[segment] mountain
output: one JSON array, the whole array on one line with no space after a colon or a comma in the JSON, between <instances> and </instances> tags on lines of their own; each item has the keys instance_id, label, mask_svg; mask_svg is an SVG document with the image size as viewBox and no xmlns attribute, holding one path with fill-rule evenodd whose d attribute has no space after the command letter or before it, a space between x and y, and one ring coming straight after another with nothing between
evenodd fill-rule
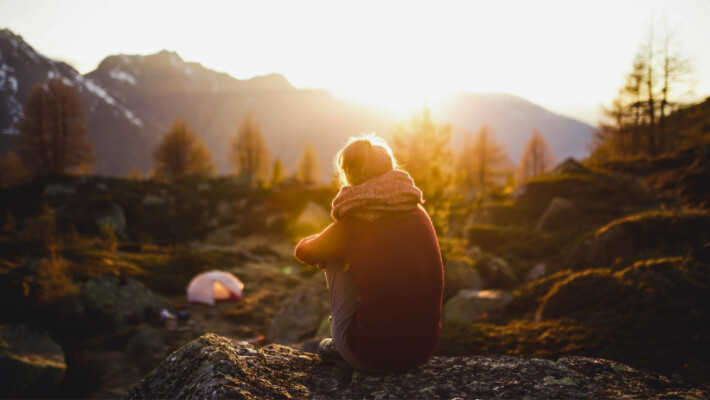
<instances>
[{"instance_id":1,"label":"mountain","mask_svg":"<svg viewBox=\"0 0 710 400\"><path fill-rule=\"evenodd\" d=\"M526 144L534 130L538 130L548 143L552 152L559 162L568 157L580 159L587 155L587 145L590 141L595 128L577 120L554 113L517 96L503 93L456 93L445 97L439 104L432 106L432 115L437 121L449 123L452 127L452 142L454 146L460 143L465 135L476 133L482 125L487 125L493 132L499 142L504 144L512 161L517 163Z\"/></svg>"},{"instance_id":2,"label":"mountain","mask_svg":"<svg viewBox=\"0 0 710 400\"><path fill-rule=\"evenodd\" d=\"M151 169L153 148L175 120L181 117L205 141L222 173L231 171L228 154L230 140L248 113L261 127L265 141L273 156L280 159L292 171L307 142L313 143L323 165L324 178L328 177L333 156L349 136L375 131L387 137L400 122L379 109L355 105L334 97L326 90L294 88L283 75L273 74L242 80L207 68L198 63L184 61L176 52L164 51L151 55L112 55L103 60L95 70L83 76L69 65L45 57L8 29L0 30L0 152L14 147L15 125L22 113L22 107L33 85L49 78L60 78L77 88L86 110L89 138L94 144L97 161L94 171L107 175L125 175L134 165L146 173ZM517 160L533 129L540 129L558 159L583 156L592 131L589 125L550 112L525 100L510 95L460 93L431 108L436 121L452 124L454 136L452 143L457 145L465 133L477 131L482 123L487 123L497 134L500 142L505 144L513 161Z\"/></svg>"}]
</instances>

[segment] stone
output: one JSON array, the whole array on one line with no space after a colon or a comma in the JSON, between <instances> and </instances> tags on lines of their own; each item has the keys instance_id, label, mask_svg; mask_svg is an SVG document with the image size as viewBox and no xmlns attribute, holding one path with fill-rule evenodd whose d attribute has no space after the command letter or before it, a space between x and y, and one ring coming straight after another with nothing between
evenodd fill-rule
<instances>
[{"instance_id":1,"label":"stone","mask_svg":"<svg viewBox=\"0 0 710 400\"><path fill-rule=\"evenodd\" d=\"M573 174L584 175L592 172L586 167L578 161L573 158L568 158L554 168L551 174L556 175Z\"/></svg>"},{"instance_id":2,"label":"stone","mask_svg":"<svg viewBox=\"0 0 710 400\"><path fill-rule=\"evenodd\" d=\"M157 195L148 193L144 196L141 201L143 205L161 205L166 204L166 199L162 196Z\"/></svg>"},{"instance_id":3,"label":"stone","mask_svg":"<svg viewBox=\"0 0 710 400\"><path fill-rule=\"evenodd\" d=\"M121 206L115 203L111 203L107 205L107 206L96 219L95 221L96 225L99 229L107 225L114 229L117 232L125 232L126 225L126 221L125 216L123 210Z\"/></svg>"},{"instance_id":4,"label":"stone","mask_svg":"<svg viewBox=\"0 0 710 400\"><path fill-rule=\"evenodd\" d=\"M62 348L45 332L38 332L23 325L0 325L0 398L14 397L48 398L53 396L57 388L64 378L67 369Z\"/></svg>"},{"instance_id":5,"label":"stone","mask_svg":"<svg viewBox=\"0 0 710 400\"><path fill-rule=\"evenodd\" d=\"M45 187L43 192L43 196L53 197L54 196L59 196L76 195L76 188L73 186L69 186L61 184L50 184Z\"/></svg>"},{"instance_id":6,"label":"stone","mask_svg":"<svg viewBox=\"0 0 710 400\"><path fill-rule=\"evenodd\" d=\"M549 266L545 263L536 263L533 267L525 276L525 282L531 282L541 278L546 275Z\"/></svg>"},{"instance_id":7,"label":"stone","mask_svg":"<svg viewBox=\"0 0 710 400\"><path fill-rule=\"evenodd\" d=\"M483 288L509 288L515 285L518 281L517 275L510 265L503 258L492 256L485 256L476 261L475 266L483 281Z\"/></svg>"},{"instance_id":8,"label":"stone","mask_svg":"<svg viewBox=\"0 0 710 400\"><path fill-rule=\"evenodd\" d=\"M87 333L94 333L115 332L125 329L132 323L157 321L162 309L172 311L173 307L167 300L155 294L138 281L131 278L119 278L112 276L102 276L88 279L78 285L79 294L73 298L66 316L77 322L76 330L87 328Z\"/></svg>"},{"instance_id":9,"label":"stone","mask_svg":"<svg viewBox=\"0 0 710 400\"><path fill-rule=\"evenodd\" d=\"M508 398L543 399L652 398L707 398L710 394L707 390L685 385L656 373L635 369L620 363L603 359L582 357L565 357L555 361L540 359L523 359L510 356L434 357L420 367L406 372L381 375L369 375L340 369L322 362L317 355L278 345L260 347L212 334L207 334L189 343L166 358L136 386L122 397L129 399L172 398L223 399L228 398L253 399L267 398L316 399L394 398L399 399Z\"/></svg>"},{"instance_id":10,"label":"stone","mask_svg":"<svg viewBox=\"0 0 710 400\"><path fill-rule=\"evenodd\" d=\"M453 260L447 262L444 267L444 300L447 300L463 289L469 289L478 290L483 288L483 282L476 268L469 262L461 260Z\"/></svg>"},{"instance_id":11,"label":"stone","mask_svg":"<svg viewBox=\"0 0 710 400\"><path fill-rule=\"evenodd\" d=\"M580 214L575 207L573 202L560 197L554 197L545 211L538 221L534 229L536 231L555 231L574 226Z\"/></svg>"},{"instance_id":12,"label":"stone","mask_svg":"<svg viewBox=\"0 0 710 400\"><path fill-rule=\"evenodd\" d=\"M499 290L462 290L446 303L443 308L443 318L463 322L476 322L482 315L502 312L503 308L513 300L513 295L507 292Z\"/></svg>"},{"instance_id":13,"label":"stone","mask_svg":"<svg viewBox=\"0 0 710 400\"><path fill-rule=\"evenodd\" d=\"M297 286L283 307L278 311L273 320L267 338L269 342L283 344L292 344L314 336L324 318L330 315L330 301L324 274L319 272L311 278Z\"/></svg>"}]
</instances>

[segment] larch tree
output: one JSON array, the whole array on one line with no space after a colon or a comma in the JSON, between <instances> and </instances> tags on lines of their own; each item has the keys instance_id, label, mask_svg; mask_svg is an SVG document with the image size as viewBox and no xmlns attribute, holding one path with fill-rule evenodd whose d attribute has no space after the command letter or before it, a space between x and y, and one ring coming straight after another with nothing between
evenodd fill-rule
<instances>
[{"instance_id":1,"label":"larch tree","mask_svg":"<svg viewBox=\"0 0 710 400\"><path fill-rule=\"evenodd\" d=\"M484 125L479 130L474 136L469 134L465 136L463 144L458 154L457 161L457 169L464 174L461 184L467 191L471 189L475 190L479 196L484 193L496 185L501 183L505 180L506 168L509 163L508 157L504 150L504 146L497 142L492 132L488 127Z\"/></svg>"},{"instance_id":2,"label":"larch tree","mask_svg":"<svg viewBox=\"0 0 710 400\"><path fill-rule=\"evenodd\" d=\"M530 179L543 174L551 169L554 165L555 160L549 147L546 141L538 131L534 131L521 156L520 162L517 168L517 176L516 181L521 184Z\"/></svg>"},{"instance_id":3,"label":"larch tree","mask_svg":"<svg viewBox=\"0 0 710 400\"><path fill-rule=\"evenodd\" d=\"M408 124L399 126L394 130L392 146L394 154L400 167L411 175L418 187L422 190L425 202L424 207L431 217L437 231L441 235L445 235L448 231L448 222L452 207L457 199L447 191L457 183L453 171L453 159L450 147L451 129L450 125L437 125L432 119L429 110L425 108L411 118Z\"/></svg>"},{"instance_id":4,"label":"larch tree","mask_svg":"<svg viewBox=\"0 0 710 400\"><path fill-rule=\"evenodd\" d=\"M276 159L273 164L270 184L273 186L277 186L283 183L285 179L285 171L282 163L280 159Z\"/></svg>"},{"instance_id":5,"label":"larch tree","mask_svg":"<svg viewBox=\"0 0 710 400\"><path fill-rule=\"evenodd\" d=\"M321 179L321 164L312 144L308 142L298 162L294 175L297 181L311 184L319 182Z\"/></svg>"},{"instance_id":6,"label":"larch tree","mask_svg":"<svg viewBox=\"0 0 710 400\"><path fill-rule=\"evenodd\" d=\"M270 156L262 136L260 126L253 122L252 118L249 114L239 127L236 134L232 139L230 151L230 160L234 166L236 174L244 176L249 176L258 181L264 181L268 179L269 169L269 160Z\"/></svg>"},{"instance_id":7,"label":"larch tree","mask_svg":"<svg viewBox=\"0 0 710 400\"><path fill-rule=\"evenodd\" d=\"M0 188L4 188L16 186L24 180L26 173L24 166L20 158L13 151L9 151L3 158L0 153Z\"/></svg>"},{"instance_id":8,"label":"larch tree","mask_svg":"<svg viewBox=\"0 0 710 400\"><path fill-rule=\"evenodd\" d=\"M86 115L77 90L60 79L51 79L46 82L36 84L30 92L18 127L20 132L16 142L18 154L31 177L55 174L63 174L69 171L76 171L94 163L93 148L87 137Z\"/></svg>"},{"instance_id":9,"label":"larch tree","mask_svg":"<svg viewBox=\"0 0 710 400\"><path fill-rule=\"evenodd\" d=\"M160 142L154 152L154 162L153 173L155 177L169 180L179 178L191 176L212 176L216 174L216 168L211 154L204 144L188 126L184 120L176 120Z\"/></svg>"}]
</instances>

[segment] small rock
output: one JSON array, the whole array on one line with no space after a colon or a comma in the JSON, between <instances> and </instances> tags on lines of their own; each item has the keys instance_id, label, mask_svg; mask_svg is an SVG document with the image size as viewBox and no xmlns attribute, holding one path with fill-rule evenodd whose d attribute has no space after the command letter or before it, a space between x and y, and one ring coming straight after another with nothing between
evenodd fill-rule
<instances>
[{"instance_id":1,"label":"small rock","mask_svg":"<svg viewBox=\"0 0 710 400\"><path fill-rule=\"evenodd\" d=\"M483 282L475 267L469 262L458 260L454 260L446 263L444 267L444 299L446 300L452 297L462 289L469 289L478 290L483 288Z\"/></svg>"},{"instance_id":2,"label":"small rock","mask_svg":"<svg viewBox=\"0 0 710 400\"><path fill-rule=\"evenodd\" d=\"M161 205L166 203L166 199L164 197L152 194L148 194L143 197L142 202L143 205Z\"/></svg>"},{"instance_id":3,"label":"small rock","mask_svg":"<svg viewBox=\"0 0 710 400\"><path fill-rule=\"evenodd\" d=\"M519 281L512 267L502 258L491 256L485 256L478 260L475 265L483 281L483 288L509 288L515 285Z\"/></svg>"},{"instance_id":4,"label":"small rock","mask_svg":"<svg viewBox=\"0 0 710 400\"><path fill-rule=\"evenodd\" d=\"M51 184L46 186L43 192L43 196L57 196L76 195L76 188L72 186L68 186L60 184Z\"/></svg>"},{"instance_id":5,"label":"small rock","mask_svg":"<svg viewBox=\"0 0 710 400\"><path fill-rule=\"evenodd\" d=\"M50 338L47 333L34 331L23 325L0 325L0 398L15 397L47 398L52 396L63 379L66 372L66 365L62 348Z\"/></svg>"},{"instance_id":6,"label":"small rock","mask_svg":"<svg viewBox=\"0 0 710 400\"><path fill-rule=\"evenodd\" d=\"M481 316L499 311L513 300L512 294L499 290L462 290L444 305L443 312L444 319L453 320L463 322L475 322Z\"/></svg>"},{"instance_id":7,"label":"small rock","mask_svg":"<svg viewBox=\"0 0 710 400\"><path fill-rule=\"evenodd\" d=\"M542 277L546 274L548 266L544 263L536 263L530 271L526 274L525 279L526 282L530 282L538 279Z\"/></svg>"},{"instance_id":8,"label":"small rock","mask_svg":"<svg viewBox=\"0 0 710 400\"><path fill-rule=\"evenodd\" d=\"M535 227L535 231L554 231L574 226L579 215L579 213L575 207L573 202L560 197L553 198L548 207L538 221Z\"/></svg>"},{"instance_id":9,"label":"small rock","mask_svg":"<svg viewBox=\"0 0 710 400\"><path fill-rule=\"evenodd\" d=\"M310 279L302 283L294 289L293 293L286 303L278 312L274 318L268 336L270 342L282 344L290 344L298 342L315 335L323 319L330 314L330 301L325 278L323 273L318 273Z\"/></svg>"}]
</instances>

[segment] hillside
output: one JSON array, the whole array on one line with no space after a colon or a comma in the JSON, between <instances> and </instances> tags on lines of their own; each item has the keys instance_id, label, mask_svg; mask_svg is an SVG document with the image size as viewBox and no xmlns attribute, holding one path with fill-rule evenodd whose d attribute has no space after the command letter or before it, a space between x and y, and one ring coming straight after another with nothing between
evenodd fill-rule
<instances>
[{"instance_id":1,"label":"hillside","mask_svg":"<svg viewBox=\"0 0 710 400\"><path fill-rule=\"evenodd\" d=\"M13 147L15 124L22 111L22 106L33 84L56 76L77 87L86 109L89 135L97 154L96 172L104 175L123 176L135 165L144 172L150 171L152 149L176 118L184 118L192 129L205 141L222 173L231 171L227 151L230 139L246 115L250 113L261 126L266 143L274 158L280 158L288 170L292 171L306 142L313 143L323 165L330 165L333 156L349 136L374 130L387 137L396 125L402 123L381 110L355 105L336 98L324 90L294 88L283 75L273 74L240 80L193 62L185 62L177 53L166 51L147 56L127 55L110 55L93 71L83 76L68 65L45 57L8 29L0 30L0 106L0 151L4 152ZM464 133L476 131L481 124L488 124L507 148L514 163L533 129L538 129L548 141L557 160L584 156L592 129L589 125L550 112L515 96L500 94L466 94L451 95L442 105L432 105L432 114L437 122L452 124L454 145L459 143ZM323 170L324 180L330 176L329 167Z\"/></svg>"}]
</instances>

